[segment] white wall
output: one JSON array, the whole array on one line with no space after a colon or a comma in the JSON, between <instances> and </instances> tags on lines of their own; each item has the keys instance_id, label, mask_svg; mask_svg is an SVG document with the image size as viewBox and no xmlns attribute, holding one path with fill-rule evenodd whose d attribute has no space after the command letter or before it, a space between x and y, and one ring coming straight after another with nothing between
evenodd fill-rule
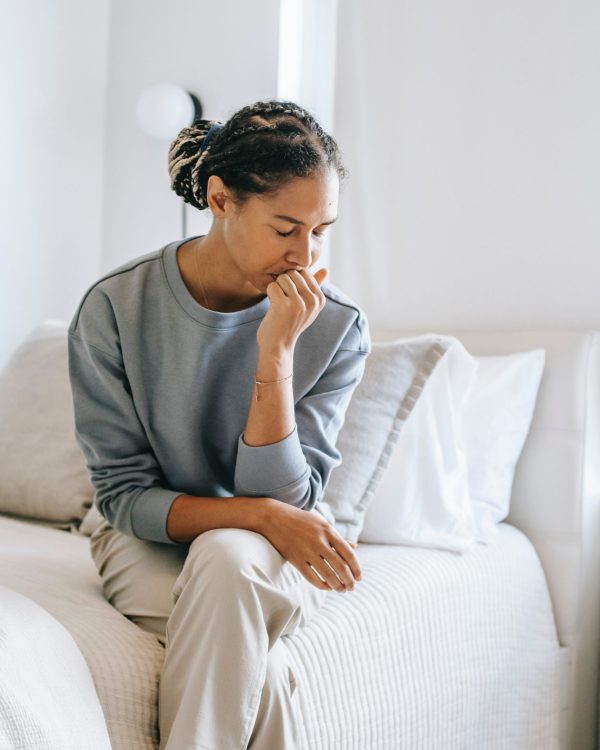
<instances>
[{"instance_id":1,"label":"white wall","mask_svg":"<svg viewBox=\"0 0 600 750\"><path fill-rule=\"evenodd\" d=\"M115 0L111 7L106 163L104 227L101 270L106 271L130 259L158 248L180 236L181 199L171 190L167 166L168 143L155 140L140 130L134 110L139 96L148 86L162 82L176 83L197 95L204 105L204 118L224 120L241 107L260 99L274 98L277 93L279 0L262 0L258 3L227 0L216 2L193 0L150 0L142 5L136 0ZM188 235L202 233L210 224L210 214L188 207Z\"/></svg>"},{"instance_id":2,"label":"white wall","mask_svg":"<svg viewBox=\"0 0 600 750\"><path fill-rule=\"evenodd\" d=\"M334 132L351 174L341 196L340 219L332 233L331 279L363 304L374 326L401 325L408 328L600 327L600 210L600 103L598 98L600 61L600 5L592 0L511 0L496 4L378 0L377 5L345 0L339 6ZM70 319L84 290L103 272L180 235L180 201L170 189L166 163L167 147L139 130L134 107L144 87L163 80L179 83L200 95L208 118L224 119L243 104L277 95L279 0L258 3L152 0L141 7L132 0L31 0L27 3L3 2L0 20L0 92L4 105L0 126L3 169L0 173L0 365L32 327L45 318ZM189 234L205 230L201 212L189 208Z\"/></svg>"},{"instance_id":3,"label":"white wall","mask_svg":"<svg viewBox=\"0 0 600 750\"><path fill-rule=\"evenodd\" d=\"M338 284L365 306L373 327L438 328L600 328L600 4L595 0L506 0L490 4L471 0L443 3L426 0L380 0L376 3L345 0L339 6L335 134L352 175L340 200L340 218L332 237L332 266Z\"/></svg>"},{"instance_id":4,"label":"white wall","mask_svg":"<svg viewBox=\"0 0 600 750\"><path fill-rule=\"evenodd\" d=\"M0 121L0 262L0 367L30 329L46 318L71 319L83 285L99 273L102 202L102 169L109 0L30 0L22 2L3 2L0 11L0 100L3 106Z\"/></svg>"}]
</instances>

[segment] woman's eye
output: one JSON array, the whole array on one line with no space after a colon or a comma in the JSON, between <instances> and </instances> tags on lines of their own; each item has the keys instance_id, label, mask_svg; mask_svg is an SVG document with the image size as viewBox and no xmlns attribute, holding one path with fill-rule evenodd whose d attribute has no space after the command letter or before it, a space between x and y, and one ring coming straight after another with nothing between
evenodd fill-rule
<instances>
[{"instance_id":1,"label":"woman's eye","mask_svg":"<svg viewBox=\"0 0 600 750\"><path fill-rule=\"evenodd\" d=\"M292 234L294 230L292 230L288 231L290 232L284 233L277 230L276 231L279 235L283 237L287 237L291 235ZM313 234L318 237L324 236L324 232L318 232L314 231Z\"/></svg>"}]
</instances>

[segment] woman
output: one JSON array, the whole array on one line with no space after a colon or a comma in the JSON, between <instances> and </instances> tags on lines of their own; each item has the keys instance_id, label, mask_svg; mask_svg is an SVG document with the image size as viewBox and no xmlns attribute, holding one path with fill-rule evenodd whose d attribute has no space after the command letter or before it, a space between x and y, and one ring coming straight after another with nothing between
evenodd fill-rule
<instances>
[{"instance_id":1,"label":"woman","mask_svg":"<svg viewBox=\"0 0 600 750\"><path fill-rule=\"evenodd\" d=\"M103 276L85 294L69 327L69 365L77 434L96 493L94 501L103 518L91 537L91 550L108 600L122 613L159 638L166 648L159 689L160 750L252 748L270 750L298 746L293 677L281 638L304 625L323 603L327 591L351 591L361 575L353 544L341 538L322 496L332 470L342 462L335 444L350 398L361 378L370 343L367 320L359 306L332 285L323 284L327 271L309 272L320 254L323 235L336 219L340 178L345 174L335 142L304 109L291 102L267 101L244 107L223 124L201 121L181 131L168 152L172 188L187 202L214 215L209 234L176 242L134 259Z\"/></svg>"}]
</instances>

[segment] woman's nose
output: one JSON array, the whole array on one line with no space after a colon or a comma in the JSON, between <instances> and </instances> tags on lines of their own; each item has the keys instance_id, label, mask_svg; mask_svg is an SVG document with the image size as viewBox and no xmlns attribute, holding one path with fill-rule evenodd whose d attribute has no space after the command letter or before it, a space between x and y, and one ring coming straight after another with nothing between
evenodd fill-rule
<instances>
[{"instance_id":1,"label":"woman's nose","mask_svg":"<svg viewBox=\"0 0 600 750\"><path fill-rule=\"evenodd\" d=\"M287 257L293 268L302 268L306 269L311 266L316 258L317 252L312 246L312 239L304 240L299 238L287 256Z\"/></svg>"}]
</instances>

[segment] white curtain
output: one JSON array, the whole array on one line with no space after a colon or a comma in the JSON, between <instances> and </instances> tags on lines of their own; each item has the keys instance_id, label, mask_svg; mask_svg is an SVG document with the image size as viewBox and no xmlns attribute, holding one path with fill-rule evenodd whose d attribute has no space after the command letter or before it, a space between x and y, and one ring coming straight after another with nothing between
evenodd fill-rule
<instances>
[{"instance_id":1,"label":"white curtain","mask_svg":"<svg viewBox=\"0 0 600 750\"><path fill-rule=\"evenodd\" d=\"M344 0L338 4L337 59L333 133L342 150L350 175L340 197L340 219L331 233L331 280L365 308L373 327L403 327L422 330L452 328L600 327L597 281L600 276L600 138L600 44L600 4L594 0L453 0L444 3L431 0Z\"/></svg>"}]
</instances>

